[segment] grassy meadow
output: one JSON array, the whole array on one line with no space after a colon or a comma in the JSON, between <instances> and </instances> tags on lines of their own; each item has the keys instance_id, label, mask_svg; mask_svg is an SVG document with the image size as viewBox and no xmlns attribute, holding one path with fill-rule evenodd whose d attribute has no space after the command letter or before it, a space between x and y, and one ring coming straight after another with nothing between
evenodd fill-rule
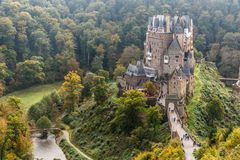
<instances>
[{"instance_id":1,"label":"grassy meadow","mask_svg":"<svg viewBox=\"0 0 240 160\"><path fill-rule=\"evenodd\" d=\"M40 101L43 97L48 95L52 92L60 87L61 83L62 82L58 82L58 83L49 84L41 85L34 86L29 88L13 92L1 98L0 99L0 103L4 101L9 97L11 96L15 96L21 99L23 105L25 110L27 110L34 104Z\"/></svg>"}]
</instances>

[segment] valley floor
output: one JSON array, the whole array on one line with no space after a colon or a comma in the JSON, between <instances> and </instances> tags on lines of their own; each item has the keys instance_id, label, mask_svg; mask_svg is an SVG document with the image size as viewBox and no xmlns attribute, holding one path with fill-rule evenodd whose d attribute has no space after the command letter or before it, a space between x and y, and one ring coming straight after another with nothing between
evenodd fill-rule
<instances>
[{"instance_id":1,"label":"valley floor","mask_svg":"<svg viewBox=\"0 0 240 160\"><path fill-rule=\"evenodd\" d=\"M8 98L6 97L15 96L19 98L20 98L25 110L27 111L32 105L40 101L43 97L48 95L55 90L59 88L60 88L61 83L59 82L58 82L51 84L39 85L35 86L25 89L13 92L1 98L0 99L0 103Z\"/></svg>"}]
</instances>

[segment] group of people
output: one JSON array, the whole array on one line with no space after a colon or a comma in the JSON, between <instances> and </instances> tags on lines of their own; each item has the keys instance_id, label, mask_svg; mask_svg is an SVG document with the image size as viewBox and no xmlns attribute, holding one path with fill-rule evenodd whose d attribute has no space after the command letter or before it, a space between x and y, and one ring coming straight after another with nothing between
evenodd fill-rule
<instances>
[{"instance_id":1,"label":"group of people","mask_svg":"<svg viewBox=\"0 0 240 160\"><path fill-rule=\"evenodd\" d=\"M190 138L190 137L187 133L182 136L184 137L181 137L182 146L184 146L183 142L184 140L188 141ZM193 139L193 147L197 145L197 144Z\"/></svg>"},{"instance_id":2,"label":"group of people","mask_svg":"<svg viewBox=\"0 0 240 160\"><path fill-rule=\"evenodd\" d=\"M185 133L181 139L181 141L185 140L189 140L190 138L188 134L186 132L186 135Z\"/></svg>"}]
</instances>

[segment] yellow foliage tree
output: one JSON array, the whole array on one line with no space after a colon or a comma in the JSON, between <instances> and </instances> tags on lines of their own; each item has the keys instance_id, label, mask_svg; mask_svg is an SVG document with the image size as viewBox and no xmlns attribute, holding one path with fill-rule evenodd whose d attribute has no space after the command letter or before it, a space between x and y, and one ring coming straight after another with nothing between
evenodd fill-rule
<instances>
[{"instance_id":1,"label":"yellow foliage tree","mask_svg":"<svg viewBox=\"0 0 240 160\"><path fill-rule=\"evenodd\" d=\"M135 160L157 160L157 158L154 152L143 152L139 153L135 158L132 159Z\"/></svg>"},{"instance_id":2,"label":"yellow foliage tree","mask_svg":"<svg viewBox=\"0 0 240 160\"><path fill-rule=\"evenodd\" d=\"M226 129L218 129L215 137L216 143L210 147L207 146L200 148L200 152L197 152L197 155L198 159L203 160L239 160L240 158L240 128L235 128L227 138L227 139L228 140L224 141L225 138L223 137L226 136Z\"/></svg>"},{"instance_id":3,"label":"yellow foliage tree","mask_svg":"<svg viewBox=\"0 0 240 160\"><path fill-rule=\"evenodd\" d=\"M147 80L144 84L144 87L149 95L152 96L154 96L157 92L157 90L153 83L152 81L151 83L150 79L148 82Z\"/></svg>"},{"instance_id":4,"label":"yellow foliage tree","mask_svg":"<svg viewBox=\"0 0 240 160\"><path fill-rule=\"evenodd\" d=\"M73 111L74 109L78 104L81 92L82 88L83 90L83 85L81 83L81 78L79 74L75 71L70 71L64 78L64 82L61 87L61 90L64 96L64 106L66 109L67 107L69 112Z\"/></svg>"},{"instance_id":5,"label":"yellow foliage tree","mask_svg":"<svg viewBox=\"0 0 240 160\"><path fill-rule=\"evenodd\" d=\"M7 128L6 120L2 118L0 118L0 144L3 144L4 141L6 136Z\"/></svg>"},{"instance_id":6,"label":"yellow foliage tree","mask_svg":"<svg viewBox=\"0 0 240 160\"><path fill-rule=\"evenodd\" d=\"M237 129L234 129L232 133L231 133L227 139L226 143L226 147L229 148L233 148L240 144L240 128L235 128Z\"/></svg>"},{"instance_id":7,"label":"yellow foliage tree","mask_svg":"<svg viewBox=\"0 0 240 160\"><path fill-rule=\"evenodd\" d=\"M169 145L162 149L158 148L154 148L153 151L149 152L143 152L139 153L136 157L133 158L133 160L183 160L185 159L184 152L179 141L175 139L170 141Z\"/></svg>"}]
</instances>

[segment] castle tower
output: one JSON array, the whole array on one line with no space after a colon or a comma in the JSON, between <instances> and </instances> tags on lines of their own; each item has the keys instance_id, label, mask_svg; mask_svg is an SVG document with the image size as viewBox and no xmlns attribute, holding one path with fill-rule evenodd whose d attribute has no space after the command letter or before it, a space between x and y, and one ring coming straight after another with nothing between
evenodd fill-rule
<instances>
[{"instance_id":1,"label":"castle tower","mask_svg":"<svg viewBox=\"0 0 240 160\"><path fill-rule=\"evenodd\" d=\"M189 16L176 16L172 17L168 15L157 15L149 18L149 22L148 29L146 35L146 40L144 44L144 60L145 66L156 69L158 72L159 77L164 77L167 75L173 74L172 73L176 67L184 65L184 54L188 52L189 58L190 66L194 66L195 60L194 62L193 43L193 26L192 19L189 18Z\"/></svg>"}]
</instances>

